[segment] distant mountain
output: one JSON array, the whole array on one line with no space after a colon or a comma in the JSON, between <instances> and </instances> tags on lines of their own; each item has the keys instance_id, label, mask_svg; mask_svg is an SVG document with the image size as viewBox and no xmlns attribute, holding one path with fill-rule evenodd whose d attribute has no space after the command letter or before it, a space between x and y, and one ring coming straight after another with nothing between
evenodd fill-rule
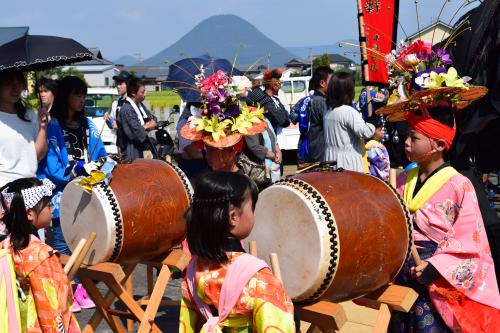
<instances>
[{"instance_id":1,"label":"distant mountain","mask_svg":"<svg viewBox=\"0 0 500 333\"><path fill-rule=\"evenodd\" d=\"M127 56L122 56L117 59L113 61L116 64L120 64L126 66L131 66L137 63L138 61L138 59L137 58L132 56L126 55Z\"/></svg>"},{"instance_id":2,"label":"distant mountain","mask_svg":"<svg viewBox=\"0 0 500 333\"><path fill-rule=\"evenodd\" d=\"M359 47L350 46L346 46L340 47L338 44L341 42L346 42L358 45L358 40L352 39L345 39L337 42L333 44L325 45L312 46L296 47L286 47L287 50L292 53L305 60L311 55L321 55L325 53L332 54L338 54L342 55L359 63L360 62L359 51Z\"/></svg>"},{"instance_id":3,"label":"distant mountain","mask_svg":"<svg viewBox=\"0 0 500 333\"><path fill-rule=\"evenodd\" d=\"M174 44L155 55L143 61L141 65L164 65L167 59L174 62L188 56L196 57L207 53L214 58L224 58L233 61L235 53L242 43L244 46L240 51L236 64L239 67L252 64L260 58L263 58L258 63L267 65L267 55L270 54L269 64L272 66L282 66L296 56L261 33L258 29L248 22L237 16L233 15L219 15L208 18L200 23Z\"/></svg>"}]
</instances>

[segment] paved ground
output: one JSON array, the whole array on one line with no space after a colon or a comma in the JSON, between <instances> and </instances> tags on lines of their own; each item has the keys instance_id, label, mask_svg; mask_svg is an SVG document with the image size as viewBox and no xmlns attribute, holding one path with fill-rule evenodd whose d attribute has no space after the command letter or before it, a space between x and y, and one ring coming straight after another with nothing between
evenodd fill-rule
<instances>
[{"instance_id":1,"label":"paved ground","mask_svg":"<svg viewBox=\"0 0 500 333\"><path fill-rule=\"evenodd\" d=\"M160 308L155 320L155 322L163 332L171 333L178 332L178 328L179 308L176 306L164 306ZM137 299L146 294L146 270L144 265L138 265L133 275L134 277L134 296ZM181 291L180 287L181 283L181 279L177 279L175 280L171 280L165 294L165 299L173 299L177 300L181 298ZM84 309L76 316L82 330L94 312L94 309L87 310ZM111 333L112 331L105 321L103 320L98 328L97 333ZM101 282L98 286L103 295L107 292L107 288ZM120 304L118 302L115 307L120 308ZM134 331L138 330L138 325L136 325Z\"/></svg>"}]
</instances>

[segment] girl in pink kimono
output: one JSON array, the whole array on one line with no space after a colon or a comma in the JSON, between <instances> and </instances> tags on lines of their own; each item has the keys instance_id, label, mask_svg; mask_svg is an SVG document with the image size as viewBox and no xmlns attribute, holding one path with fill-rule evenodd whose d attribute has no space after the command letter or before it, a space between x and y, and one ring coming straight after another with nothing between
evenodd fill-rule
<instances>
[{"instance_id":1,"label":"girl in pink kimono","mask_svg":"<svg viewBox=\"0 0 500 333\"><path fill-rule=\"evenodd\" d=\"M406 112L405 117L411 128L409 135L405 143L405 150L409 160L420 163L418 167L399 175L397 190L403 197L413 217L414 232L413 238L422 261L417 267L411 259L404 272L397 278L396 283L409 286L418 292L419 296L410 313L394 313L390 328L390 332L493 332L500 331L500 297L492 258L475 192L471 182L446 163L443 156L450 148L455 132L451 100L441 100L426 104L421 104Z\"/></svg>"}]
</instances>

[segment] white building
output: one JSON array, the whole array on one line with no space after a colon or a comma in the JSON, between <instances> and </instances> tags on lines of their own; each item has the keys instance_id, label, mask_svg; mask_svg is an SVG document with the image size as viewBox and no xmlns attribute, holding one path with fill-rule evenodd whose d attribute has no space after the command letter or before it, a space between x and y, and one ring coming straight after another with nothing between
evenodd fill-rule
<instances>
[{"instance_id":1,"label":"white building","mask_svg":"<svg viewBox=\"0 0 500 333\"><path fill-rule=\"evenodd\" d=\"M406 40L410 44L420 39L422 41L434 44L439 43L449 37L453 30L453 28L447 24L439 20L430 25L422 28L420 31L408 36Z\"/></svg>"},{"instance_id":2,"label":"white building","mask_svg":"<svg viewBox=\"0 0 500 333\"><path fill-rule=\"evenodd\" d=\"M90 87L110 87L114 86L113 76L117 75L120 71L113 62L103 58L101 53L99 49L95 48L88 48L94 55L94 59L80 62L67 66L63 66L63 71L67 71L70 67L80 72L84 75L85 79Z\"/></svg>"}]
</instances>

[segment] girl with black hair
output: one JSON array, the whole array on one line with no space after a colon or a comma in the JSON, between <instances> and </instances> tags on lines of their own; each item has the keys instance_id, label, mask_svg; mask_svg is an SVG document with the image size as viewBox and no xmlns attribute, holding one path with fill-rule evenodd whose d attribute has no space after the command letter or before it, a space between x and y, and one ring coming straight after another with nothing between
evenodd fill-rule
<instances>
[{"instance_id":1,"label":"girl with black hair","mask_svg":"<svg viewBox=\"0 0 500 333\"><path fill-rule=\"evenodd\" d=\"M47 113L39 112L37 116L33 111L26 109L21 99L21 95L27 86L26 80L22 72L12 70L0 72L0 186L19 178L35 176L39 159L43 159L47 151L47 143L46 128L49 120Z\"/></svg>"},{"instance_id":2,"label":"girl with black hair","mask_svg":"<svg viewBox=\"0 0 500 333\"><path fill-rule=\"evenodd\" d=\"M41 104L39 111L41 110L49 113L53 105L57 91L57 82L53 79L42 77L44 78L39 79L35 86L35 90L40 100Z\"/></svg>"},{"instance_id":3,"label":"girl with black hair","mask_svg":"<svg viewBox=\"0 0 500 333\"><path fill-rule=\"evenodd\" d=\"M363 139L368 139L372 138L376 140L380 139L383 133L373 125L365 122L359 112L351 106L354 98L354 79L352 73L348 72L339 72L334 74L329 83L326 103L329 109L324 116L324 120L325 152L323 157L324 161L336 161L338 167L352 171L363 172L368 172L363 165L361 149L364 144Z\"/></svg>"},{"instance_id":4,"label":"girl with black hair","mask_svg":"<svg viewBox=\"0 0 500 333\"><path fill-rule=\"evenodd\" d=\"M35 177L38 163L45 155L47 151L47 141L46 128L49 120L48 115L44 112L38 112L38 116L32 111L26 109L21 99L21 94L25 90L27 85L26 80L22 72L13 70L0 72L0 187L16 179L26 177ZM2 220L3 211L0 208L0 241L6 234L5 226Z\"/></svg>"},{"instance_id":5,"label":"girl with black hair","mask_svg":"<svg viewBox=\"0 0 500 333\"><path fill-rule=\"evenodd\" d=\"M46 158L40 162L38 172L39 178L49 178L57 187L52 202L54 206L54 216L52 222L52 238L48 237L49 244L63 254L71 256L71 252L64 238L60 224L59 213L59 208L62 192L67 183L77 174L82 164L92 161L96 161L107 155L98 130L94 123L84 115L84 99L87 92L87 87L84 81L75 76L67 76L59 81L59 86L52 110L52 119L48 126L47 131L49 146ZM88 308L95 306L79 283L75 292L75 311L78 311L78 305Z\"/></svg>"},{"instance_id":6,"label":"girl with black hair","mask_svg":"<svg viewBox=\"0 0 500 333\"><path fill-rule=\"evenodd\" d=\"M75 333L80 331L77 321L70 311L72 299L70 283L54 250L49 246L43 243L35 236L37 229L46 228L50 223L52 217L51 196L55 185L46 178L43 182L35 178L21 178L8 184L1 189L1 203L5 212L4 219L9 233L6 239L0 243L0 248L10 250L13 258L16 276L21 289L20 294L19 307L22 332L62 332Z\"/></svg>"},{"instance_id":7,"label":"girl with black hair","mask_svg":"<svg viewBox=\"0 0 500 333\"><path fill-rule=\"evenodd\" d=\"M259 259L245 253L240 242L250 234L254 223L254 210L258 195L256 185L247 177L238 173L220 172L210 172L198 178L194 186L195 193L192 204L186 213L187 227L187 240L193 256L183 279L183 297L181 305L179 332L199 332L202 325L207 333L214 329L219 332L224 328L229 331L262 332L279 330L281 332L295 332L293 305L283 286L274 276L269 268ZM219 314L215 318L212 314L212 308Z\"/></svg>"}]
</instances>

